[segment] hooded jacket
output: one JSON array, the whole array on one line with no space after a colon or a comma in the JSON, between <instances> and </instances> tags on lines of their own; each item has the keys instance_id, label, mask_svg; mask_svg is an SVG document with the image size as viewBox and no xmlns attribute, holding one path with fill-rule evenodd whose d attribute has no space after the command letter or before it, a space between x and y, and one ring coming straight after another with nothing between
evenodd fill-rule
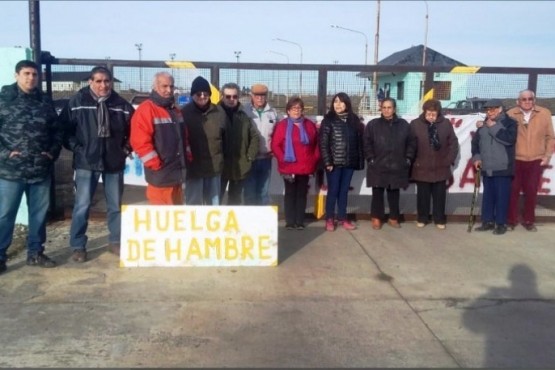
<instances>
[{"instance_id":1,"label":"hooded jacket","mask_svg":"<svg viewBox=\"0 0 555 370\"><path fill-rule=\"evenodd\" d=\"M49 99L37 89L28 94L23 92L15 83L11 85L3 86L0 93L0 178L8 180L22 180L28 183L40 182L50 174L54 161L58 158L62 145L62 132L58 117ZM10 157L10 153L17 150L23 154ZM52 159L45 155L41 154L43 152L50 153Z\"/></svg>"}]
</instances>

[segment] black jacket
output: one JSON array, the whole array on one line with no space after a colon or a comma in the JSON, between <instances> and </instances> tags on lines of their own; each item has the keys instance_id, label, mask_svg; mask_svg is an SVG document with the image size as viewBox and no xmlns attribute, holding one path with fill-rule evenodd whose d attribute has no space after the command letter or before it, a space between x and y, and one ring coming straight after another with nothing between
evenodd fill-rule
<instances>
[{"instance_id":1,"label":"black jacket","mask_svg":"<svg viewBox=\"0 0 555 370\"><path fill-rule=\"evenodd\" d=\"M389 187L393 189L408 187L409 181L409 173L411 164L415 157L416 149L416 140L411 134L410 127L407 121L394 115L391 120L387 120L382 116L371 121L366 125L364 135L364 147L365 157L367 161L367 187Z\"/></svg>"},{"instance_id":2,"label":"black jacket","mask_svg":"<svg viewBox=\"0 0 555 370\"><path fill-rule=\"evenodd\" d=\"M349 115L346 122L342 120L336 115L327 115L323 120L320 127L319 136L319 143L321 156L324 167L328 166L352 168L356 170L364 169L363 136L364 127L356 115Z\"/></svg>"},{"instance_id":3,"label":"black jacket","mask_svg":"<svg viewBox=\"0 0 555 370\"><path fill-rule=\"evenodd\" d=\"M126 157L132 149L129 144L130 126L131 118L134 112L132 105L113 91L106 101L109 113L110 127L110 138L99 138L97 134L97 115L98 103L92 98L89 87L85 87L72 97L62 111L60 116L64 129L64 147L73 152L73 168L95 171L118 172L124 170Z\"/></svg>"}]
</instances>

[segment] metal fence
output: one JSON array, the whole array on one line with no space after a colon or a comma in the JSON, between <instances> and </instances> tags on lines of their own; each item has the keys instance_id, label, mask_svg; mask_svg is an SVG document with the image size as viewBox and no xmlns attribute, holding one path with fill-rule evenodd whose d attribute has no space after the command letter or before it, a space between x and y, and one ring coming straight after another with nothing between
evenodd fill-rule
<instances>
[{"instance_id":1,"label":"metal fence","mask_svg":"<svg viewBox=\"0 0 555 370\"><path fill-rule=\"evenodd\" d=\"M163 61L136 61L128 60L51 58L45 65L46 74L43 84L45 89L55 101L72 95L80 88L87 85L87 74L94 66L103 65L112 70L115 80L114 89L129 101L135 96L145 95L150 92L154 73L165 70L175 76L176 94L188 98L192 80L198 76L204 76L216 89L228 82L236 82L241 88L241 102L249 101L248 91L253 83L265 83L269 88L269 102L281 114L285 114L285 104L291 96L301 96L305 102L306 114L314 117L323 115L329 107L332 96L337 92L342 91L350 95L355 110L365 121L379 114L380 99L388 96L397 99L397 113L402 116L417 116L420 112L423 99L434 97L440 100L445 109L469 98L497 98L502 100L507 107L513 106L520 90L527 89L535 90L539 104L555 112L555 68L459 67L357 65L282 64ZM68 153L64 151L56 169L56 208L70 207L72 203L71 185L73 173Z\"/></svg>"}]
</instances>

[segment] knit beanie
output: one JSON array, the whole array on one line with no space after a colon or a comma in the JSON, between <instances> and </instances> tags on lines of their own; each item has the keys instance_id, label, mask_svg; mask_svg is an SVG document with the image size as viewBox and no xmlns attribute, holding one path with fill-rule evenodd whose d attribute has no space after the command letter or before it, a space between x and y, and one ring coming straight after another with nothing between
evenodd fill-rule
<instances>
[{"instance_id":1,"label":"knit beanie","mask_svg":"<svg viewBox=\"0 0 555 370\"><path fill-rule=\"evenodd\" d=\"M211 91L209 82L207 80L200 76L199 76L193 80L190 92L191 96L197 93L198 92L208 92L209 95L211 95Z\"/></svg>"}]
</instances>

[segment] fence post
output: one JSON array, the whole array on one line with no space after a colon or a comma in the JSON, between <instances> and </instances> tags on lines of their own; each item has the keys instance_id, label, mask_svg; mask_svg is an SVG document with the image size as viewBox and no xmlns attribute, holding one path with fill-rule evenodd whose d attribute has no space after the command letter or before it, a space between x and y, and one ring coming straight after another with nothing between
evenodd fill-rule
<instances>
[{"instance_id":1,"label":"fence post","mask_svg":"<svg viewBox=\"0 0 555 370\"><path fill-rule=\"evenodd\" d=\"M319 115L325 115L326 111L327 86L327 70L324 68L318 68L318 80L317 113Z\"/></svg>"}]
</instances>

